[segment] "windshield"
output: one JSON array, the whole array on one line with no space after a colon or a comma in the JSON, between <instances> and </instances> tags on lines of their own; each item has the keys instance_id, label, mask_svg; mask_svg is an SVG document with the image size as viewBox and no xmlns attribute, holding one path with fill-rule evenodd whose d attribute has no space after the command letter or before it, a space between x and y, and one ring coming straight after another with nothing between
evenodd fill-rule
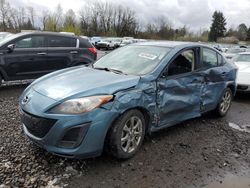
<instances>
[{"instance_id":1,"label":"windshield","mask_svg":"<svg viewBox=\"0 0 250 188\"><path fill-rule=\"evenodd\" d=\"M18 37L20 35L16 34L12 34L14 35L11 35L2 39L0 42L0 46L4 45L5 43L10 41Z\"/></svg>"},{"instance_id":2,"label":"windshield","mask_svg":"<svg viewBox=\"0 0 250 188\"><path fill-rule=\"evenodd\" d=\"M234 60L236 62L250 62L250 54L240 54L236 56Z\"/></svg>"},{"instance_id":3,"label":"windshield","mask_svg":"<svg viewBox=\"0 0 250 188\"><path fill-rule=\"evenodd\" d=\"M159 63L164 57L171 49L171 48L162 47L150 46L127 46L122 48L121 48L110 53L106 55L100 59L95 63L94 62L93 68L104 68L117 70L123 72L124 74L141 75L146 74L152 71Z\"/></svg>"},{"instance_id":4,"label":"windshield","mask_svg":"<svg viewBox=\"0 0 250 188\"><path fill-rule=\"evenodd\" d=\"M232 49L228 49L227 53L236 53L245 52L246 50L247 49L234 48L230 48Z\"/></svg>"}]
</instances>

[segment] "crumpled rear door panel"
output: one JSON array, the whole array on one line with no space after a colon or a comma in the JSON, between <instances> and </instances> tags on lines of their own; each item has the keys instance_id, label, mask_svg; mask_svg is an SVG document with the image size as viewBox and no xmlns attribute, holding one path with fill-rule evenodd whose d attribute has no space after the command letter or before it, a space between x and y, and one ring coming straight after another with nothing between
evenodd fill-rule
<instances>
[{"instance_id":1,"label":"crumpled rear door panel","mask_svg":"<svg viewBox=\"0 0 250 188\"><path fill-rule=\"evenodd\" d=\"M215 109L223 92L227 85L227 81L229 80L230 73L228 68L224 66L219 66L221 67L216 67L208 69L202 72L204 73L205 84L202 85L201 95L202 107L202 111L207 111Z\"/></svg>"}]
</instances>

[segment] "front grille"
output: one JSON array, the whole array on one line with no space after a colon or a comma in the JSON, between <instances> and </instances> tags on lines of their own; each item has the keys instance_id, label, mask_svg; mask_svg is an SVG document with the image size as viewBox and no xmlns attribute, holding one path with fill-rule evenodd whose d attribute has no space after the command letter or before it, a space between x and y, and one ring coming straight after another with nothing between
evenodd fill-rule
<instances>
[{"instance_id":1,"label":"front grille","mask_svg":"<svg viewBox=\"0 0 250 188\"><path fill-rule=\"evenodd\" d=\"M237 88L239 90L247 90L248 88L248 86L240 85L238 85Z\"/></svg>"},{"instance_id":2,"label":"front grille","mask_svg":"<svg viewBox=\"0 0 250 188\"><path fill-rule=\"evenodd\" d=\"M43 118L33 115L30 114L25 112L22 112L21 115L21 120L22 122L30 133L35 136L41 138L45 136L53 126L56 122L56 120L52 119Z\"/></svg>"}]
</instances>

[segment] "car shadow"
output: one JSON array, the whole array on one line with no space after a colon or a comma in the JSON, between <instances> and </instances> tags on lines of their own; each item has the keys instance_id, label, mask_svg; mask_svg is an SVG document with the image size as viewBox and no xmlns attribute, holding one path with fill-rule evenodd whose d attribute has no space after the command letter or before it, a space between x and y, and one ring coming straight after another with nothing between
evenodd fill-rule
<instances>
[{"instance_id":1,"label":"car shadow","mask_svg":"<svg viewBox=\"0 0 250 188\"><path fill-rule=\"evenodd\" d=\"M237 92L234 98L234 101L239 102L244 102L245 104L245 102L249 104L250 104L250 93L241 93Z\"/></svg>"}]
</instances>

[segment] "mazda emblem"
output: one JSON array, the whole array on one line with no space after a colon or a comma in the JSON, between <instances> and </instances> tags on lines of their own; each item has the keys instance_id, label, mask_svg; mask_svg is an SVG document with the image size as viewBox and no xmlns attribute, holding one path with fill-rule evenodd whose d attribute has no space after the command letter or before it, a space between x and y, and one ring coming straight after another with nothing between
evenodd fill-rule
<instances>
[{"instance_id":1,"label":"mazda emblem","mask_svg":"<svg viewBox=\"0 0 250 188\"><path fill-rule=\"evenodd\" d=\"M23 99L22 102L23 105L27 104L29 101L30 99L31 98L26 95Z\"/></svg>"}]
</instances>

